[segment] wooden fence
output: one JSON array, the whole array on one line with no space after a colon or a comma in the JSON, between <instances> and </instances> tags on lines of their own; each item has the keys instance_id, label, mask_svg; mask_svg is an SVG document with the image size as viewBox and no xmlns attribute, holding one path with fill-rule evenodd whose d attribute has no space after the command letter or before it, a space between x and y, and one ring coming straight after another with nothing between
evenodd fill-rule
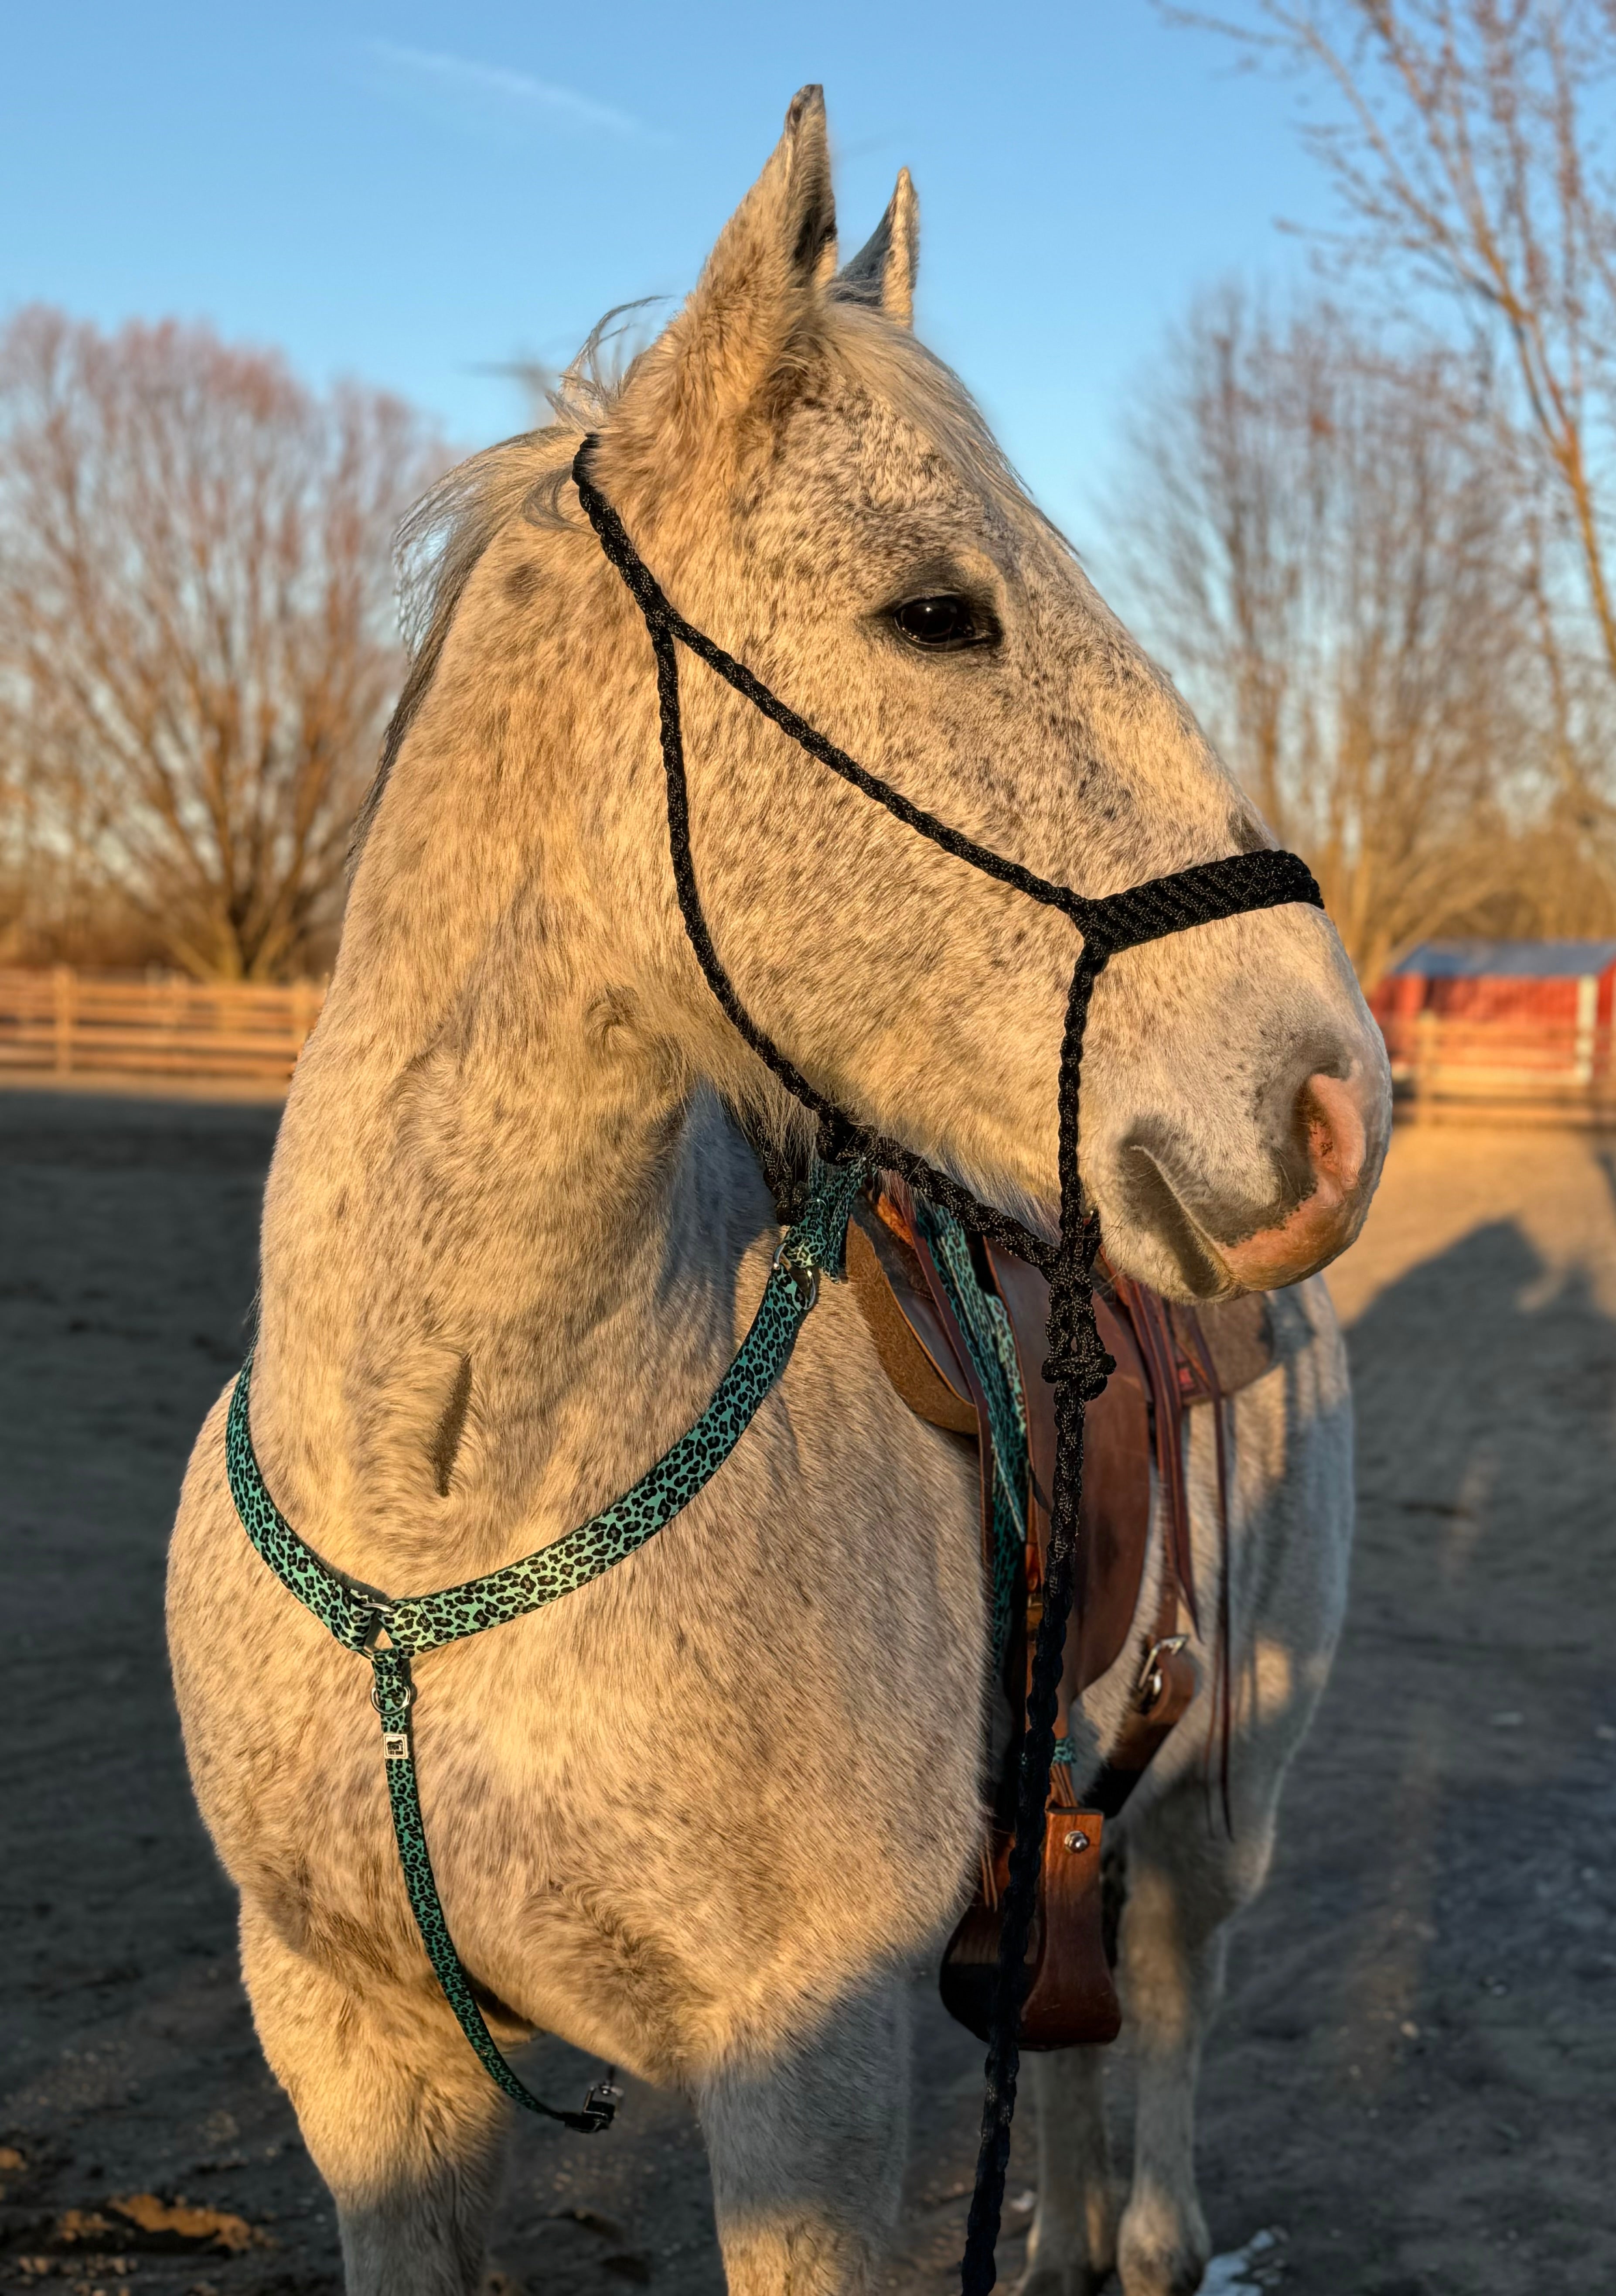
<instances>
[{"instance_id":1,"label":"wooden fence","mask_svg":"<svg viewBox=\"0 0 1616 2296\"><path fill-rule=\"evenodd\" d=\"M8 1078L138 1079L273 1091L284 1086L320 1010L324 989L310 981L281 988L168 980L151 984L56 970L0 970L0 1085ZM1610 1025L1460 1021L1426 1013L1385 1024L1400 1113L1417 1120L1512 1120L1616 1126L1616 1044Z\"/></svg>"},{"instance_id":2,"label":"wooden fence","mask_svg":"<svg viewBox=\"0 0 1616 2296\"><path fill-rule=\"evenodd\" d=\"M0 1084L9 1077L169 1079L192 1086L283 1087L320 1009L324 989L308 981L282 988L227 983L200 984L179 979L154 983L102 978L61 967L45 972L0 968Z\"/></svg>"},{"instance_id":3,"label":"wooden fence","mask_svg":"<svg viewBox=\"0 0 1616 2296\"><path fill-rule=\"evenodd\" d=\"M1414 1120L1539 1122L1616 1128L1616 1046L1612 1028L1589 1021L1556 1022L1455 1019L1427 1013L1384 1024L1400 1111Z\"/></svg>"}]
</instances>

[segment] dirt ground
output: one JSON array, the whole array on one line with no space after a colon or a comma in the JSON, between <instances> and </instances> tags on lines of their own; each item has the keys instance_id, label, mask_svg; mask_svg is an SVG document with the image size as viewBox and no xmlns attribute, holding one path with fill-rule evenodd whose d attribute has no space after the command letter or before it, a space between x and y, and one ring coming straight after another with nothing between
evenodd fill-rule
<instances>
[{"instance_id":1,"label":"dirt ground","mask_svg":"<svg viewBox=\"0 0 1616 2296\"><path fill-rule=\"evenodd\" d=\"M1202 2186L1220 2250L1277 2231L1263 2257L1290 2296L1568 2296L1615 2289L1616 1690L1611 1658L1616 1436L1616 1155L1573 1135L1430 1130L1400 1133L1369 1230L1334 1276L1357 1368L1362 1513L1351 1618L1324 1714L1294 1774L1274 1880L1234 1939L1228 2005L1208 2053L1201 2125ZM0 2278L148 2296L318 2296L339 2284L332 2211L257 2051L234 1966L232 1901L191 1809L165 1669L159 1615L164 1539L192 1432L241 1353L273 1109L0 1094L0 1392L5 1790L0 1812L4 2063L0 2074ZM681 2102L632 2086L616 2134L586 2144L530 2124L518 2131L493 2252L506 2291L604 2296L615 2282L710 2296L721 2283L699 2140ZM909 2213L889 2284L904 2296L944 2296L959 2251L978 2092L979 2054L917 1978L919 2072ZM581 2091L590 2069L557 2044L539 2044L529 2064L548 2091ZM140 2229L111 2203L143 2194L216 2214ZM1012 2226L1030 2208L1025 2130L1011 2169ZM1126 2043L1113 2071L1125 2118Z\"/></svg>"}]
</instances>

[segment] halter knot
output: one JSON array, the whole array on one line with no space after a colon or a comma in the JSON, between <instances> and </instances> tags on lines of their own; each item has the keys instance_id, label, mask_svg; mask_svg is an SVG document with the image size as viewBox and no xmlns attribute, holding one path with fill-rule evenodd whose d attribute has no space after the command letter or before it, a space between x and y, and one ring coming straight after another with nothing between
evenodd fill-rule
<instances>
[{"instance_id":1,"label":"halter knot","mask_svg":"<svg viewBox=\"0 0 1616 2296\"><path fill-rule=\"evenodd\" d=\"M1044 1380L1057 1390L1075 1385L1084 1404L1098 1398L1116 1365L1100 1340L1092 1303L1090 1300L1080 1307L1070 1348L1046 1358L1041 1368Z\"/></svg>"}]
</instances>

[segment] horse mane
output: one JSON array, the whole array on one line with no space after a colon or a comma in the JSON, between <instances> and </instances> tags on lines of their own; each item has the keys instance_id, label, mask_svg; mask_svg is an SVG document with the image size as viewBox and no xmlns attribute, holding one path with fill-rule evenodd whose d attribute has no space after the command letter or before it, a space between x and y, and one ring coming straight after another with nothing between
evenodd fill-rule
<instances>
[{"instance_id":1,"label":"horse mane","mask_svg":"<svg viewBox=\"0 0 1616 2296\"><path fill-rule=\"evenodd\" d=\"M393 552L399 619L409 662L405 679L385 734L376 773L355 817L349 870L356 864L396 759L430 684L463 592L486 549L509 520L519 512L535 525L571 525L559 503L580 439L606 422L632 380L641 353L616 357L628 315L642 305L616 306L598 322L568 366L545 392L555 420L476 453L439 479L401 522ZM1071 544L1034 504L969 392L948 366L911 335L862 303L832 292L824 307L814 348L831 356L853 384L910 420L1017 530L1040 532L1070 553Z\"/></svg>"},{"instance_id":2,"label":"horse mane","mask_svg":"<svg viewBox=\"0 0 1616 2296\"><path fill-rule=\"evenodd\" d=\"M560 518L556 503L580 439L607 418L630 378L635 361L613 359L609 347L622 340L624 316L641 305L616 306L599 320L566 370L544 391L556 420L479 451L440 478L404 518L396 537L393 554L398 619L408 662L404 682L385 733L376 771L356 816L348 856L352 874L399 752L432 680L462 594L487 547L510 518L525 509L537 524Z\"/></svg>"}]
</instances>

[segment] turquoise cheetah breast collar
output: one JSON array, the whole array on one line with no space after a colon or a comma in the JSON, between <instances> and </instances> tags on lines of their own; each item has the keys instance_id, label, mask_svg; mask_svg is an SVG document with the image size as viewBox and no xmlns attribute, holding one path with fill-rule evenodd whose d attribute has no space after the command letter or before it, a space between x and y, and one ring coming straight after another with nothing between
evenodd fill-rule
<instances>
[{"instance_id":1,"label":"turquoise cheetah breast collar","mask_svg":"<svg viewBox=\"0 0 1616 2296\"><path fill-rule=\"evenodd\" d=\"M517 2103L584 2134L609 2127L621 2095L610 2069L576 2112L552 2108L526 2089L492 2039L447 1926L428 1851L413 1754L412 1658L543 1608L629 1558L692 1500L724 1464L786 1366L824 1275L843 1276L846 1225L866 1168L857 1164L816 1167L803 1215L783 1239L747 1334L703 1413L625 1495L554 1542L498 1570L431 1595L390 1598L329 1566L287 1521L267 1490L250 1431L250 1356L236 1380L226 1419L226 1468L233 1501L250 1543L275 1574L347 1649L371 1660L373 1703L380 1718L390 1811L407 1893L425 1950L461 2030L497 2085ZM1023 1532L1018 1513L1026 1481L1026 1434L1012 1342L993 1318L998 1304L977 1283L964 1232L946 1210L926 1209L974 1365L992 1408L995 1533L992 1643L1000 1663L1008 1621L1008 1587Z\"/></svg>"},{"instance_id":2,"label":"turquoise cheetah breast collar","mask_svg":"<svg viewBox=\"0 0 1616 2296\"><path fill-rule=\"evenodd\" d=\"M235 1382L226 1421L226 1464L232 1495L247 1536L264 1561L346 1648L371 1660L373 1702L380 1717L391 1816L410 1903L428 1956L461 2030L494 2080L515 2102L583 2134L609 2127L620 2095L611 2073L591 2088L581 2112L559 2111L535 2096L511 2070L492 2038L450 1935L430 1864L419 1798L411 1720L415 1694L411 1660L455 1640L518 1619L576 1590L634 1554L691 1501L723 1464L784 1369L817 1295L820 1275L843 1275L847 1218L864 1175L862 1165L817 1166L805 1209L781 1242L753 1321L736 1356L701 1414L625 1495L559 1539L497 1570L437 1593L391 1599L332 1569L291 1527L274 1503L258 1466L250 1431L250 1356Z\"/></svg>"}]
</instances>

